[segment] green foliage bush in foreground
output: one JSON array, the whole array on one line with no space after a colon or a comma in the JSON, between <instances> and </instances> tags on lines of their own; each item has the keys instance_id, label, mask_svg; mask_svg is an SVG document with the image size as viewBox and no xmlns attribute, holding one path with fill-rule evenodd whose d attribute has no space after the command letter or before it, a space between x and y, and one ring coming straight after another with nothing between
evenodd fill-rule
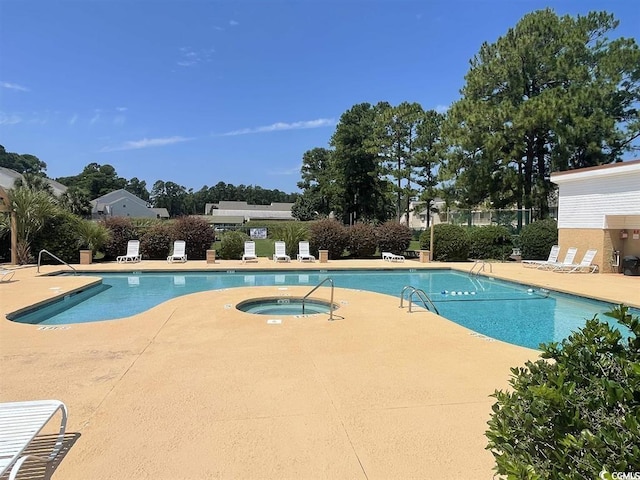
<instances>
[{"instance_id":1,"label":"green foliage bush in foreground","mask_svg":"<svg viewBox=\"0 0 640 480\"><path fill-rule=\"evenodd\" d=\"M523 227L520 234L520 248L523 259L547 260L552 246L558 242L558 235L557 222L551 218L534 222Z\"/></svg>"},{"instance_id":2,"label":"green foliage bush in foreground","mask_svg":"<svg viewBox=\"0 0 640 480\"><path fill-rule=\"evenodd\" d=\"M434 240L435 248L431 248L430 235L430 230L424 231L420 238L421 247L432 251L432 256L435 261L466 261L469 257L469 253L470 243L466 228L457 225L447 224L439 224L434 226Z\"/></svg>"},{"instance_id":3,"label":"green foliage bush in foreground","mask_svg":"<svg viewBox=\"0 0 640 480\"><path fill-rule=\"evenodd\" d=\"M203 218L196 216L184 216L177 219L172 226L173 236L171 243L175 240L184 240L186 243L186 253L189 260L204 260L206 257L206 252L211 246L215 239L215 232L211 225Z\"/></svg>"},{"instance_id":4,"label":"green foliage bush in foreground","mask_svg":"<svg viewBox=\"0 0 640 480\"><path fill-rule=\"evenodd\" d=\"M630 332L628 337L595 317L587 322L585 327L562 342L542 345L542 359L535 362L527 362L524 367L512 368L512 392L496 391L493 395L496 399L486 435L489 441L487 447L495 456L497 473L509 479L597 479L602 472L636 472L640 466L640 318L629 313L628 307L618 305L605 315L615 319Z\"/></svg>"}]
</instances>

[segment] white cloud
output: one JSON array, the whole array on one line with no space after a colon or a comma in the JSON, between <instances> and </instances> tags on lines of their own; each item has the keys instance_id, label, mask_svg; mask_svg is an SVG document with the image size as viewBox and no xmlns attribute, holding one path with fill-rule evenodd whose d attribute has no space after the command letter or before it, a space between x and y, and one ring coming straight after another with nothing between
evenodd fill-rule
<instances>
[{"instance_id":1,"label":"white cloud","mask_svg":"<svg viewBox=\"0 0 640 480\"><path fill-rule=\"evenodd\" d=\"M436 112L441 113L441 114L444 113L448 112L449 106L441 105L437 105L435 108Z\"/></svg>"},{"instance_id":2,"label":"white cloud","mask_svg":"<svg viewBox=\"0 0 640 480\"><path fill-rule=\"evenodd\" d=\"M79 115L75 114L69 119L68 123L69 125L73 125L77 122L78 118L78 116Z\"/></svg>"},{"instance_id":3,"label":"white cloud","mask_svg":"<svg viewBox=\"0 0 640 480\"><path fill-rule=\"evenodd\" d=\"M229 23L230 26L233 27L240 25L238 24L240 23L234 20L230 20Z\"/></svg>"},{"instance_id":4,"label":"white cloud","mask_svg":"<svg viewBox=\"0 0 640 480\"><path fill-rule=\"evenodd\" d=\"M4 113L5 112L0 112L0 125L12 125L17 124L22 122L22 118L14 114L9 115Z\"/></svg>"},{"instance_id":5,"label":"white cloud","mask_svg":"<svg viewBox=\"0 0 640 480\"><path fill-rule=\"evenodd\" d=\"M131 150L163 146L184 142L192 140L192 138L177 136L162 138L145 139L134 141L129 141L119 146L111 147L103 147L100 152L107 152L116 151Z\"/></svg>"},{"instance_id":6,"label":"white cloud","mask_svg":"<svg viewBox=\"0 0 640 480\"><path fill-rule=\"evenodd\" d=\"M100 116L100 112L96 112L92 118L90 119L89 124L92 125L96 123L100 120L101 114Z\"/></svg>"},{"instance_id":7,"label":"white cloud","mask_svg":"<svg viewBox=\"0 0 640 480\"><path fill-rule=\"evenodd\" d=\"M292 167L288 169L274 170L268 172L269 175L280 176L282 176L299 175L301 170L301 165L297 165L299 166Z\"/></svg>"},{"instance_id":8,"label":"white cloud","mask_svg":"<svg viewBox=\"0 0 640 480\"><path fill-rule=\"evenodd\" d=\"M195 50L190 47L182 47L179 49L180 53L180 58L177 62L178 66L186 67L190 67L198 64L210 61L212 56L216 51L212 48Z\"/></svg>"},{"instance_id":9,"label":"white cloud","mask_svg":"<svg viewBox=\"0 0 640 480\"><path fill-rule=\"evenodd\" d=\"M305 121L300 121L291 123L279 122L267 126L239 129L221 134L221 136L232 136L250 134L301 129L329 127L335 125L335 119L326 119L322 118L320 119Z\"/></svg>"},{"instance_id":10,"label":"white cloud","mask_svg":"<svg viewBox=\"0 0 640 480\"><path fill-rule=\"evenodd\" d=\"M116 115L113 120L113 124L117 126L121 126L125 123L126 117L123 115Z\"/></svg>"},{"instance_id":11,"label":"white cloud","mask_svg":"<svg viewBox=\"0 0 640 480\"><path fill-rule=\"evenodd\" d=\"M30 90L26 87L8 82L0 82L0 86L4 88L20 91L24 91L26 92Z\"/></svg>"},{"instance_id":12,"label":"white cloud","mask_svg":"<svg viewBox=\"0 0 640 480\"><path fill-rule=\"evenodd\" d=\"M128 108L126 107L116 107L116 111L120 112L124 112L128 110Z\"/></svg>"}]
</instances>

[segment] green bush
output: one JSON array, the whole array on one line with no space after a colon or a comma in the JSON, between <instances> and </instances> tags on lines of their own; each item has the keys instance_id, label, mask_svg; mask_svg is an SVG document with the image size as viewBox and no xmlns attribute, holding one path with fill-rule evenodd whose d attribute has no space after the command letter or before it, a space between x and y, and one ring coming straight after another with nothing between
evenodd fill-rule
<instances>
[{"instance_id":1,"label":"green bush","mask_svg":"<svg viewBox=\"0 0 640 480\"><path fill-rule=\"evenodd\" d=\"M495 457L497 474L516 479L583 479L612 478L604 472L634 472L640 464L640 318L631 314L626 306L618 306L605 315L616 319L631 333L624 341L620 331L595 318L587 322L585 327L562 342L542 345L542 360L526 363L524 368L512 368L511 391L496 391L493 395L496 399L487 433L488 447Z\"/></svg>"},{"instance_id":2,"label":"green bush","mask_svg":"<svg viewBox=\"0 0 640 480\"><path fill-rule=\"evenodd\" d=\"M328 257L331 259L339 259L343 254L349 240L346 228L340 223L333 219L323 219L310 224L310 253L318 258L319 254L319 250L328 250Z\"/></svg>"},{"instance_id":3,"label":"green bush","mask_svg":"<svg viewBox=\"0 0 640 480\"><path fill-rule=\"evenodd\" d=\"M177 219L173 224L173 237L170 241L177 240L184 240L186 243L186 253L189 260L202 260L206 259L206 252L215 240L215 233L213 227L203 218L196 216L184 216Z\"/></svg>"},{"instance_id":4,"label":"green bush","mask_svg":"<svg viewBox=\"0 0 640 480\"><path fill-rule=\"evenodd\" d=\"M487 225L489 226L472 227L467 230L470 243L469 253L469 257L475 259L495 259L504 260L512 253L513 245L512 243L510 229L504 226L498 225Z\"/></svg>"},{"instance_id":5,"label":"green bush","mask_svg":"<svg viewBox=\"0 0 640 480\"><path fill-rule=\"evenodd\" d=\"M244 252L244 242L250 239L247 235L239 231L227 231L222 236L221 243L219 249L216 253L221 259L241 259Z\"/></svg>"},{"instance_id":6,"label":"green bush","mask_svg":"<svg viewBox=\"0 0 640 480\"><path fill-rule=\"evenodd\" d=\"M421 248L430 250L435 261L466 261L469 257L469 253L470 243L466 228L456 225L440 223L434 226L434 248L431 247L430 240L430 231L424 231L420 238Z\"/></svg>"},{"instance_id":7,"label":"green bush","mask_svg":"<svg viewBox=\"0 0 640 480\"><path fill-rule=\"evenodd\" d=\"M407 226L394 221L388 221L376 227L376 234L378 245L380 252L390 252L396 254L403 254L409 247L412 237L412 230Z\"/></svg>"},{"instance_id":8,"label":"green bush","mask_svg":"<svg viewBox=\"0 0 640 480\"><path fill-rule=\"evenodd\" d=\"M522 257L523 259L546 260L553 245L557 244L558 240L558 235L557 222L551 218L534 222L523 227L521 231L519 240Z\"/></svg>"},{"instance_id":9,"label":"green bush","mask_svg":"<svg viewBox=\"0 0 640 480\"><path fill-rule=\"evenodd\" d=\"M108 242L110 236L110 231L101 223L76 217L76 221L75 230L78 237L78 247L81 249L91 249L94 255Z\"/></svg>"},{"instance_id":10,"label":"green bush","mask_svg":"<svg viewBox=\"0 0 640 480\"><path fill-rule=\"evenodd\" d=\"M125 255L127 248L127 244L129 240L139 239L139 235L137 230L130 219L126 217L110 217L104 219L103 224L110 232L110 237L104 246L105 260L115 260L117 256Z\"/></svg>"},{"instance_id":11,"label":"green bush","mask_svg":"<svg viewBox=\"0 0 640 480\"><path fill-rule=\"evenodd\" d=\"M77 264L80 260L79 253L79 238L76 228L78 217L71 213L66 211L60 211L48 218L43 229L36 233L31 243L31 252L36 260L40 251L45 249L58 257L65 262ZM58 264L60 263L49 255L44 254L42 257L42 264Z\"/></svg>"},{"instance_id":12,"label":"green bush","mask_svg":"<svg viewBox=\"0 0 640 480\"><path fill-rule=\"evenodd\" d=\"M169 254L172 247L171 239L173 236L173 226L166 222L161 222L153 225L146 229L146 232L141 236L140 245L141 252L145 258L155 260L166 259Z\"/></svg>"},{"instance_id":13,"label":"green bush","mask_svg":"<svg viewBox=\"0 0 640 480\"><path fill-rule=\"evenodd\" d=\"M309 233L306 225L299 222L286 222L274 230L276 236L270 237L276 240L284 241L286 245L286 254L292 258L296 258L298 251L299 242L307 239Z\"/></svg>"},{"instance_id":14,"label":"green bush","mask_svg":"<svg viewBox=\"0 0 640 480\"><path fill-rule=\"evenodd\" d=\"M366 223L357 223L348 228L349 241L348 248L351 256L357 258L366 258L374 256L377 248L377 242L376 230L373 225Z\"/></svg>"}]
</instances>

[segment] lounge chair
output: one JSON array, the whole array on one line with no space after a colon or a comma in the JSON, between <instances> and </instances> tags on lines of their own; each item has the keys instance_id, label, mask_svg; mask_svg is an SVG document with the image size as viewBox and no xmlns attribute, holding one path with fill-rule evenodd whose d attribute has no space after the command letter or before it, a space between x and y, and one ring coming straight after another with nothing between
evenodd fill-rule
<instances>
[{"instance_id":1,"label":"lounge chair","mask_svg":"<svg viewBox=\"0 0 640 480\"><path fill-rule=\"evenodd\" d=\"M41 401L31 401L0 403L0 477L10 470L9 480L14 480L23 463L30 459L36 459L44 462L48 462L54 459L62 448L67 422L67 408L62 402L55 400L43 400ZM46 457L27 454L23 455L24 451L43 428L59 410L61 414L61 424L53 451Z\"/></svg>"},{"instance_id":2,"label":"lounge chair","mask_svg":"<svg viewBox=\"0 0 640 480\"><path fill-rule=\"evenodd\" d=\"M573 247L569 247L562 262L551 263L547 263L539 265L537 269L548 270L555 270L564 266L568 266L573 265L576 253L577 253L577 248Z\"/></svg>"},{"instance_id":3,"label":"lounge chair","mask_svg":"<svg viewBox=\"0 0 640 480\"><path fill-rule=\"evenodd\" d=\"M299 243L299 251L297 255L297 260L301 262L304 261L308 261L315 262L315 256L311 255L310 252L309 241L303 241Z\"/></svg>"},{"instance_id":4,"label":"lounge chair","mask_svg":"<svg viewBox=\"0 0 640 480\"><path fill-rule=\"evenodd\" d=\"M251 241L246 241L244 244L244 253L242 257L242 263L246 263L245 262L250 260L254 261L258 261L258 258L255 252L255 242Z\"/></svg>"},{"instance_id":5,"label":"lounge chair","mask_svg":"<svg viewBox=\"0 0 640 480\"><path fill-rule=\"evenodd\" d=\"M127 250L126 254L122 256L118 256L116 259L117 263L130 263L128 262L135 263L141 261L141 256L139 252L140 243L139 240L129 240L127 246Z\"/></svg>"},{"instance_id":6,"label":"lounge chair","mask_svg":"<svg viewBox=\"0 0 640 480\"><path fill-rule=\"evenodd\" d=\"M16 271L3 268L0 267L0 283L3 282L9 282L14 275Z\"/></svg>"},{"instance_id":7,"label":"lounge chair","mask_svg":"<svg viewBox=\"0 0 640 480\"><path fill-rule=\"evenodd\" d=\"M575 273L582 272L595 273L599 267L597 265L593 265L592 263L597 253L597 249L589 249L585 254L582 260L579 264L564 264L555 268L553 271L557 272L566 273Z\"/></svg>"},{"instance_id":8,"label":"lounge chair","mask_svg":"<svg viewBox=\"0 0 640 480\"><path fill-rule=\"evenodd\" d=\"M290 256L286 254L286 246L285 242L281 241L275 241L275 252L273 256L273 261L277 262L280 261L290 262L291 260Z\"/></svg>"},{"instance_id":9,"label":"lounge chair","mask_svg":"<svg viewBox=\"0 0 640 480\"><path fill-rule=\"evenodd\" d=\"M547 260L522 260L521 262L524 267L537 268L541 266L553 264L558 264L558 258L560 251L559 245L553 245L551 249Z\"/></svg>"},{"instance_id":10,"label":"lounge chair","mask_svg":"<svg viewBox=\"0 0 640 480\"><path fill-rule=\"evenodd\" d=\"M173 247L173 253L167 257L167 262L173 263L174 262L181 262L183 263L187 261L186 248L186 242L182 240L175 240Z\"/></svg>"},{"instance_id":11,"label":"lounge chair","mask_svg":"<svg viewBox=\"0 0 640 480\"><path fill-rule=\"evenodd\" d=\"M384 261L395 262L403 262L405 261L405 257L401 255L394 254L390 252L382 252L382 258Z\"/></svg>"}]
</instances>

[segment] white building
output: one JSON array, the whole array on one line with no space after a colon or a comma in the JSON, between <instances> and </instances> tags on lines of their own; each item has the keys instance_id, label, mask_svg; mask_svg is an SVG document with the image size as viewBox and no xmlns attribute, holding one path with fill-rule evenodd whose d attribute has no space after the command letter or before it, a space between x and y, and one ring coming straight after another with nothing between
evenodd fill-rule
<instances>
[{"instance_id":1,"label":"white building","mask_svg":"<svg viewBox=\"0 0 640 480\"><path fill-rule=\"evenodd\" d=\"M578 263L588 248L598 250L594 263L599 265L599 272L621 272L618 259L628 255L640 256L640 160L631 161L556 173L551 175L551 181L559 186L559 200L558 221L560 253L560 259L569 247L578 247L577 261Z\"/></svg>"},{"instance_id":2,"label":"white building","mask_svg":"<svg viewBox=\"0 0 640 480\"><path fill-rule=\"evenodd\" d=\"M250 205L243 201L222 201L217 204L208 202L205 206L205 215L209 215L213 217L212 223L218 225L241 224L250 220L263 220L267 221L280 220L293 220L292 211L293 203L272 203L269 205Z\"/></svg>"},{"instance_id":3,"label":"white building","mask_svg":"<svg viewBox=\"0 0 640 480\"><path fill-rule=\"evenodd\" d=\"M13 189L17 180L23 180L23 175L13 170L4 167L0 167L0 186L6 190ZM67 187L56 181L51 179L46 178L47 183L51 186L54 195L59 197L61 195L67 190Z\"/></svg>"}]
</instances>

